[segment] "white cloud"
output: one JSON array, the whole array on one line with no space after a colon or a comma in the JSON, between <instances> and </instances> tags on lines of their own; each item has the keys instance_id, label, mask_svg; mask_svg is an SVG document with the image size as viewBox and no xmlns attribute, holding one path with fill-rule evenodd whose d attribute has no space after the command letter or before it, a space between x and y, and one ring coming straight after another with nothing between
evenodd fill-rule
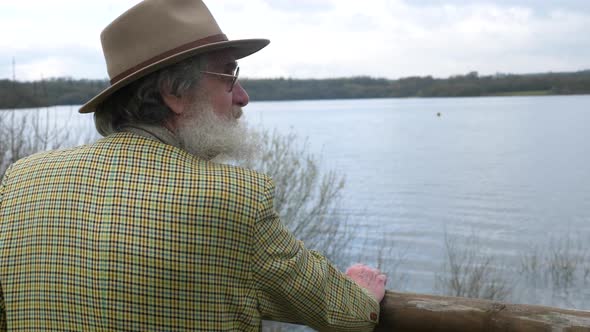
<instances>
[{"instance_id":1,"label":"white cloud","mask_svg":"<svg viewBox=\"0 0 590 332\"><path fill-rule=\"evenodd\" d=\"M590 42L586 36L590 35L590 6L577 0L562 0L563 7L549 1L483 0L478 1L454 0L443 1L429 0L412 1L392 0L313 0L295 1L277 0L212 0L207 2L223 30L231 39L263 37L271 39L270 47L242 61L241 66L245 77L328 77L366 75L394 78L415 75L449 76L475 70L485 74L500 72L528 72L590 69ZM40 1L22 0L4 6L0 18L0 30L14 32L0 36L0 77L11 77L10 58L16 56L23 77L34 77L36 70L58 75L93 78L106 76L98 36L103 27L138 0L83 1L71 0ZM59 60L70 65L58 65Z\"/></svg>"},{"instance_id":2,"label":"white cloud","mask_svg":"<svg viewBox=\"0 0 590 332\"><path fill-rule=\"evenodd\" d=\"M590 32L590 16L588 12L554 11L544 15L534 15L534 8L520 5L496 5L492 3L477 3L464 5L448 4L413 6L401 1L374 0L367 4L349 0L333 1L332 10L306 13L277 10L258 0L248 9L266 19L247 22L248 15L239 12L223 16L226 29L241 32L240 37L267 36L273 41L269 48L247 60L252 70L248 73L258 77L270 76L325 77L360 75L384 76L392 78L413 75L425 75L446 76L476 70L483 73L508 72L528 72L552 70L576 70L590 67L590 61L586 55L590 48L590 42L578 39ZM576 40L564 45L566 40ZM218 6L223 7L223 0ZM567 58L567 63L561 60Z\"/></svg>"}]
</instances>

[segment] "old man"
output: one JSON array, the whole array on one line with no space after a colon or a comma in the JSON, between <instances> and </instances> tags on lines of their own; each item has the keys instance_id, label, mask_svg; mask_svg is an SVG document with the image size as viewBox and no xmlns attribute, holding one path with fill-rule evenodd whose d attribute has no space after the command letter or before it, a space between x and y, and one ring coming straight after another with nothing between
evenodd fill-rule
<instances>
[{"instance_id":1,"label":"old man","mask_svg":"<svg viewBox=\"0 0 590 332\"><path fill-rule=\"evenodd\" d=\"M217 155L241 153L249 149L242 144L248 141L239 117L250 99L238 80L239 69L236 61L265 47L270 41L263 39L228 40L201 0L145 0L121 15L106 28L100 36L112 85L79 109L83 113L94 113L97 130L106 137L93 144L66 150L45 152L20 160L7 171L0 188L0 282L5 313L2 327L11 331L259 331L262 318L304 324L320 330L371 331L378 321L379 301L383 298L385 278L379 271L360 265L352 266L346 276L334 268L324 257L305 248L281 223L273 207L273 183L267 176L251 171L210 161Z\"/></svg>"}]
</instances>

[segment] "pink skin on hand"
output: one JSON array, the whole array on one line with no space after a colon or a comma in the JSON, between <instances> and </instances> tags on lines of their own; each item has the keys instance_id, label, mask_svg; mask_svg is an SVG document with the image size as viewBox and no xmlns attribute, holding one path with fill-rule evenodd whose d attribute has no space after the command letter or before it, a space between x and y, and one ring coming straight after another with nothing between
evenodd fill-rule
<instances>
[{"instance_id":1,"label":"pink skin on hand","mask_svg":"<svg viewBox=\"0 0 590 332\"><path fill-rule=\"evenodd\" d=\"M385 287L387 279L386 275L382 274L378 269L374 269L362 264L355 264L346 270L345 274L361 287L369 291L369 292L379 303L383 299L385 292Z\"/></svg>"}]
</instances>

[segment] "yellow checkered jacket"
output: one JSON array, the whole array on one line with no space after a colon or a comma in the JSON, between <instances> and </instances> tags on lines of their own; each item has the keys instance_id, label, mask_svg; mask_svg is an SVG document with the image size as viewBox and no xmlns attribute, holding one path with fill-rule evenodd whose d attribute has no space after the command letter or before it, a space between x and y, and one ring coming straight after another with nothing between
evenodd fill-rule
<instances>
[{"instance_id":1,"label":"yellow checkered jacket","mask_svg":"<svg viewBox=\"0 0 590 332\"><path fill-rule=\"evenodd\" d=\"M0 282L5 310L0 326L10 331L258 331L262 319L302 323L319 330L369 331L375 326L379 305L366 292L340 273L319 254L308 250L285 229L273 208L273 185L269 178L253 171L199 160L181 149L130 133L118 133L93 144L66 150L45 152L18 161L5 173L0 190Z\"/></svg>"}]
</instances>

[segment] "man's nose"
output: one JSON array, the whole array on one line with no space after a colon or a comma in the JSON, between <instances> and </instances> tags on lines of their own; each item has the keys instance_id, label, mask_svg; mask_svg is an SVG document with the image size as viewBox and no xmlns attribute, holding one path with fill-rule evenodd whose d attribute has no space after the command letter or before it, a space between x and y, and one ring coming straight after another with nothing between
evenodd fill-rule
<instances>
[{"instance_id":1,"label":"man's nose","mask_svg":"<svg viewBox=\"0 0 590 332\"><path fill-rule=\"evenodd\" d=\"M236 82L236 83L232 91L232 100L233 104L242 107L246 106L249 102L249 97L247 93L244 88L243 88L239 82Z\"/></svg>"}]
</instances>

